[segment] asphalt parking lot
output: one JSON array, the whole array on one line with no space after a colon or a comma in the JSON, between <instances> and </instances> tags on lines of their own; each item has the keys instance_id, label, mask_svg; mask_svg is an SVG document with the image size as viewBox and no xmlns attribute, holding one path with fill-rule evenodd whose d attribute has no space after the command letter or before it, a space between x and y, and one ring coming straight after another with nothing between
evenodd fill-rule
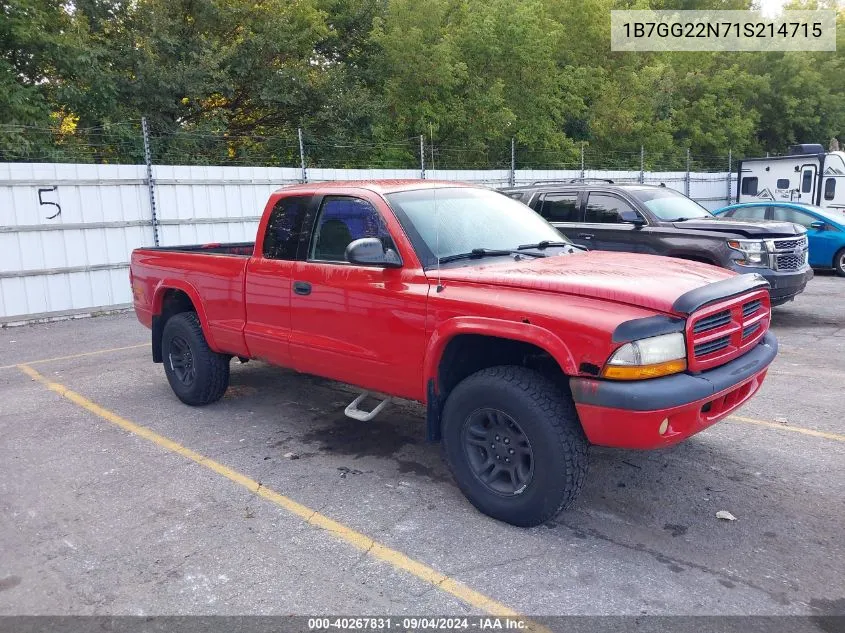
<instances>
[{"instance_id":1,"label":"asphalt parking lot","mask_svg":"<svg viewBox=\"0 0 845 633\"><path fill-rule=\"evenodd\" d=\"M799 300L774 311L774 328L782 347L761 392L734 416L673 449L651 452L591 449L588 483L576 506L553 523L529 531L496 522L475 511L455 487L435 445L424 442L422 408L396 405L368 424L344 418L343 409L353 396L350 388L256 363L233 364L230 390L220 403L196 410L183 405L172 395L161 366L151 363L147 334L132 313L0 330L0 614L448 614L513 612L536 616L552 614L703 614L829 615L845 613L845 279L819 273ZM736 522L716 519L720 509L734 514Z\"/></svg>"}]
</instances>

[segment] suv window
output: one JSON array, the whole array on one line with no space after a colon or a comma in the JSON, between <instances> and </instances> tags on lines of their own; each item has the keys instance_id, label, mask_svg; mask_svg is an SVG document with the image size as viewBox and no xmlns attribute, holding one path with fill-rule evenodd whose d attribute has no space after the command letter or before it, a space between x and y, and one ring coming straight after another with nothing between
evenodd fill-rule
<instances>
[{"instance_id":1,"label":"suv window","mask_svg":"<svg viewBox=\"0 0 845 633\"><path fill-rule=\"evenodd\" d=\"M275 205L270 214L265 232L262 248L263 256L268 259L295 260L302 232L303 221L306 215L311 197L306 195L281 198Z\"/></svg>"},{"instance_id":2,"label":"suv window","mask_svg":"<svg viewBox=\"0 0 845 633\"><path fill-rule=\"evenodd\" d=\"M577 192L565 192L559 193L548 194L544 196L541 207L541 215L550 222L575 222L579 221L578 196Z\"/></svg>"},{"instance_id":3,"label":"suv window","mask_svg":"<svg viewBox=\"0 0 845 633\"><path fill-rule=\"evenodd\" d=\"M325 198L321 206L312 242L309 260L346 262L345 249L352 241L367 237L375 237L380 238L385 248L396 249L383 220L375 208L367 201L357 198L337 196Z\"/></svg>"},{"instance_id":4,"label":"suv window","mask_svg":"<svg viewBox=\"0 0 845 633\"><path fill-rule=\"evenodd\" d=\"M737 219L750 220L766 220L766 212L768 207L762 206L756 206L754 207L740 208L736 209L730 213L730 217Z\"/></svg>"},{"instance_id":5,"label":"suv window","mask_svg":"<svg viewBox=\"0 0 845 633\"><path fill-rule=\"evenodd\" d=\"M623 223L620 214L621 209L635 211L630 205L621 199L611 195L596 193L590 193L587 202L585 223Z\"/></svg>"},{"instance_id":6,"label":"suv window","mask_svg":"<svg viewBox=\"0 0 845 633\"><path fill-rule=\"evenodd\" d=\"M809 227L811 223L815 222L816 218L808 214L793 208L781 207L774 207L773 218L774 220L790 222Z\"/></svg>"}]
</instances>

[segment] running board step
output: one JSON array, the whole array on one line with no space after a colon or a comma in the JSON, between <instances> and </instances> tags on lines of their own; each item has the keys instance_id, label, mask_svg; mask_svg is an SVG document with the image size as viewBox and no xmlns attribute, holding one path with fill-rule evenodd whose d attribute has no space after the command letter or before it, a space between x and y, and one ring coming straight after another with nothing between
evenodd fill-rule
<instances>
[{"instance_id":1,"label":"running board step","mask_svg":"<svg viewBox=\"0 0 845 633\"><path fill-rule=\"evenodd\" d=\"M365 422L372 420L391 402L389 398L383 400L374 408L370 411L365 411L357 407L371 394L365 390L346 407L344 412L347 417L360 421Z\"/></svg>"}]
</instances>

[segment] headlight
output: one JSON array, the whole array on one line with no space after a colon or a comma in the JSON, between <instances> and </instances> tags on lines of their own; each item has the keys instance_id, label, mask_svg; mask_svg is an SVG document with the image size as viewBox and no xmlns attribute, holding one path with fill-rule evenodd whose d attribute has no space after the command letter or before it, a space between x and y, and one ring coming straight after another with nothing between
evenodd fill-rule
<instances>
[{"instance_id":1,"label":"headlight","mask_svg":"<svg viewBox=\"0 0 845 633\"><path fill-rule=\"evenodd\" d=\"M729 247L742 253L744 257L740 260L736 260L738 264L748 266L767 266L767 260L766 256L767 252L763 241L755 240L729 240L727 243Z\"/></svg>"},{"instance_id":2,"label":"headlight","mask_svg":"<svg viewBox=\"0 0 845 633\"><path fill-rule=\"evenodd\" d=\"M683 333L677 332L626 343L612 354L608 360L602 373L603 377L620 380L634 380L658 377L681 372L686 369L686 347Z\"/></svg>"}]
</instances>

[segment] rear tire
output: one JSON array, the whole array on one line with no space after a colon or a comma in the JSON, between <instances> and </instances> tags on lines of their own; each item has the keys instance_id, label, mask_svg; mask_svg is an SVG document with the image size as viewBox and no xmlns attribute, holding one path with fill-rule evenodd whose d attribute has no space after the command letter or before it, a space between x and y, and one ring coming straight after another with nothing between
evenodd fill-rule
<instances>
[{"instance_id":1,"label":"rear tire","mask_svg":"<svg viewBox=\"0 0 845 633\"><path fill-rule=\"evenodd\" d=\"M547 522L571 504L579 494L587 471L587 443L572 400L553 383L538 372L517 366L499 366L481 370L459 383L448 396L443 413L443 444L446 459L460 489L475 507L489 516L517 526L530 527Z\"/></svg>"},{"instance_id":2,"label":"rear tire","mask_svg":"<svg viewBox=\"0 0 845 633\"><path fill-rule=\"evenodd\" d=\"M228 388L230 356L216 353L209 348L196 312L182 312L167 320L162 335L162 357L166 375L172 389L179 399L186 404L193 406L202 406L219 400Z\"/></svg>"},{"instance_id":3,"label":"rear tire","mask_svg":"<svg viewBox=\"0 0 845 633\"><path fill-rule=\"evenodd\" d=\"M839 276L845 277L845 248L838 251L834 257L833 265L835 273Z\"/></svg>"}]
</instances>

